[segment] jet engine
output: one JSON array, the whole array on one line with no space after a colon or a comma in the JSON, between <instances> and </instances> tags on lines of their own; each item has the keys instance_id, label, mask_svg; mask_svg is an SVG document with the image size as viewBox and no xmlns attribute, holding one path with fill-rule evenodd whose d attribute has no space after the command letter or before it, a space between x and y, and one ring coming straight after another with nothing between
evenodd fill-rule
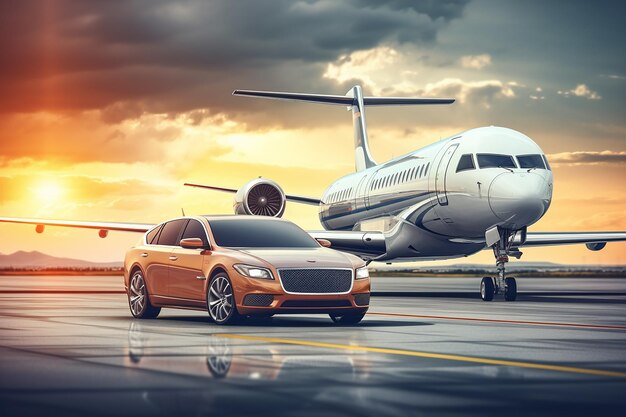
<instances>
[{"instance_id":1,"label":"jet engine","mask_svg":"<svg viewBox=\"0 0 626 417\"><path fill-rule=\"evenodd\" d=\"M235 214L242 215L253 215L277 217L281 217L285 211L286 198L282 189L275 181L259 178L249 182L237 191L233 206Z\"/></svg>"}]
</instances>

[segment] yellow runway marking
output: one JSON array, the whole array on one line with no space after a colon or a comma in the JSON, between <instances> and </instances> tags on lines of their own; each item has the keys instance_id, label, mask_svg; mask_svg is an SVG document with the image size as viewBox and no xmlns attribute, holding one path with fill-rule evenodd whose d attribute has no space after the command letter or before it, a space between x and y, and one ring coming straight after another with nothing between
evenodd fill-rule
<instances>
[{"instance_id":1,"label":"yellow runway marking","mask_svg":"<svg viewBox=\"0 0 626 417\"><path fill-rule=\"evenodd\" d=\"M612 377L626 378L626 372L622 372L603 370L556 365L528 362L504 360L475 357L415 351L396 349L348 345L298 340L235 334L215 334L215 336L227 338L272 343L305 346L356 351L361 351L386 354L447 360L491 365L506 366L553 371L560 372Z\"/></svg>"},{"instance_id":2,"label":"yellow runway marking","mask_svg":"<svg viewBox=\"0 0 626 417\"><path fill-rule=\"evenodd\" d=\"M626 326L612 325L600 325L590 324L572 323L556 322L534 321L511 320L501 319L476 318L468 317L443 316L429 315L421 315L400 313L367 312L368 315L392 316L399 317L405 317L429 319L458 320L456 321L471 321L492 323L515 324L529 325L546 326L572 327L579 328L605 329L616 330L626 330Z\"/></svg>"}]
</instances>

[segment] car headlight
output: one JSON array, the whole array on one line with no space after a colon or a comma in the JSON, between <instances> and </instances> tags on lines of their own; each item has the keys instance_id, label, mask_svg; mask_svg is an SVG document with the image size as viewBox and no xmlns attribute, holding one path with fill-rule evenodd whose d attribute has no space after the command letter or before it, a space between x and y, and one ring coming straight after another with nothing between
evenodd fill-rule
<instances>
[{"instance_id":1,"label":"car headlight","mask_svg":"<svg viewBox=\"0 0 626 417\"><path fill-rule=\"evenodd\" d=\"M359 280L360 279L364 279L369 278L369 271L367 266L362 266L364 267L357 268L355 274L355 279Z\"/></svg>"},{"instance_id":2,"label":"car headlight","mask_svg":"<svg viewBox=\"0 0 626 417\"><path fill-rule=\"evenodd\" d=\"M273 276L270 270L266 268L255 266L241 264L237 264L232 266L241 274L247 277L261 279L265 279L274 280Z\"/></svg>"}]
</instances>

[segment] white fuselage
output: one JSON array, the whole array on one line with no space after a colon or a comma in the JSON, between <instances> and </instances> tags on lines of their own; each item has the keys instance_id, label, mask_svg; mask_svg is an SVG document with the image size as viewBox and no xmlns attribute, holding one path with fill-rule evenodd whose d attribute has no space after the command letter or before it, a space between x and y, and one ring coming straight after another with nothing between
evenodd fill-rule
<instances>
[{"instance_id":1,"label":"white fuselage","mask_svg":"<svg viewBox=\"0 0 626 417\"><path fill-rule=\"evenodd\" d=\"M385 258L416 259L436 259L465 256L485 248L485 231L495 226L512 230L519 230L536 222L545 214L551 202L553 182L552 173L542 150L533 140L519 132L510 129L497 127L484 127L466 131L385 163L343 177L336 181L325 191L320 208L320 221L326 230L373 230L393 234L398 243Z\"/></svg>"}]
</instances>

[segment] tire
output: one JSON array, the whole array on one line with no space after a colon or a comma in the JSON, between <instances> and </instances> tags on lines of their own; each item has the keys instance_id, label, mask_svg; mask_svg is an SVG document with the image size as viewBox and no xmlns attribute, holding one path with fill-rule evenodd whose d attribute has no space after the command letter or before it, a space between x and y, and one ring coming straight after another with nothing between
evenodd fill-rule
<instances>
[{"instance_id":1,"label":"tire","mask_svg":"<svg viewBox=\"0 0 626 417\"><path fill-rule=\"evenodd\" d=\"M480 290L481 299L484 301L492 301L494 297L494 292L495 290L493 280L491 277L483 277L481 281Z\"/></svg>"},{"instance_id":2,"label":"tire","mask_svg":"<svg viewBox=\"0 0 626 417\"><path fill-rule=\"evenodd\" d=\"M153 306L150 302L147 288L142 271L138 269L133 272L129 281L129 286L127 292L130 310L133 317L141 319L155 319L159 314L162 308Z\"/></svg>"},{"instance_id":3,"label":"tire","mask_svg":"<svg viewBox=\"0 0 626 417\"><path fill-rule=\"evenodd\" d=\"M506 278L505 281L505 300L508 301L515 301L517 297L517 287L515 278Z\"/></svg>"},{"instance_id":4,"label":"tire","mask_svg":"<svg viewBox=\"0 0 626 417\"><path fill-rule=\"evenodd\" d=\"M329 314L332 321L337 324L350 325L355 325L361 322L364 317L366 313L364 312L362 313L347 313L343 315Z\"/></svg>"},{"instance_id":5,"label":"tire","mask_svg":"<svg viewBox=\"0 0 626 417\"><path fill-rule=\"evenodd\" d=\"M226 273L217 273L211 280L207 288L207 310L212 320L219 325L225 325L232 324L238 321L240 317L236 307L234 291L230 279Z\"/></svg>"}]
</instances>

